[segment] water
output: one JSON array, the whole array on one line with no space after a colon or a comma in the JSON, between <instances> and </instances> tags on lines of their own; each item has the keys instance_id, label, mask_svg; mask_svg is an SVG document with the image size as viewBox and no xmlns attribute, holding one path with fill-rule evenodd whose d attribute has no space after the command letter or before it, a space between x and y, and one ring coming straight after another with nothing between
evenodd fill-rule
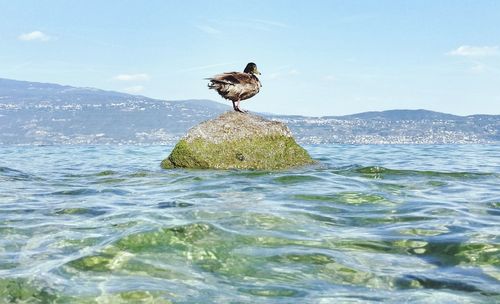
<instances>
[{"instance_id":1,"label":"water","mask_svg":"<svg viewBox=\"0 0 500 304\"><path fill-rule=\"evenodd\" d=\"M324 145L305 147L321 165L281 172L232 171L162 170L158 165L173 147L155 146L51 146L41 147L0 146L0 303L368 303L373 302L396 303L408 302L431 303L492 303L500 301L500 146L491 145L393 146L374 146Z\"/></svg>"}]
</instances>

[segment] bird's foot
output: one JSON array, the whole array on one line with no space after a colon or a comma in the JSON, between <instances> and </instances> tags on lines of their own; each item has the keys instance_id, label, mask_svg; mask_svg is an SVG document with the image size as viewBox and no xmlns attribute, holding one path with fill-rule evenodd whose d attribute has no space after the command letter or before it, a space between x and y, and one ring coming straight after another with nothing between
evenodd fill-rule
<instances>
[{"instance_id":1,"label":"bird's foot","mask_svg":"<svg viewBox=\"0 0 500 304\"><path fill-rule=\"evenodd\" d=\"M236 110L238 112L242 113L246 113L249 111L245 110L240 109L242 108L237 107Z\"/></svg>"}]
</instances>

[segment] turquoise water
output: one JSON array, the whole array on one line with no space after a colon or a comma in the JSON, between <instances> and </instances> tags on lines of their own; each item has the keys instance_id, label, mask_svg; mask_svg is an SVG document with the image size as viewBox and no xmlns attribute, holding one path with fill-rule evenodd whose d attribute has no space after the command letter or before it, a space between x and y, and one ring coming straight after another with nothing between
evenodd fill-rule
<instances>
[{"instance_id":1,"label":"turquoise water","mask_svg":"<svg viewBox=\"0 0 500 304\"><path fill-rule=\"evenodd\" d=\"M490 145L410 145L378 146L322 145L305 147L321 165L281 172L235 171L161 170L158 163L171 151L172 146L0 146L0 303L363 303L377 302L392 303L494 303L500 300L500 146Z\"/></svg>"}]
</instances>

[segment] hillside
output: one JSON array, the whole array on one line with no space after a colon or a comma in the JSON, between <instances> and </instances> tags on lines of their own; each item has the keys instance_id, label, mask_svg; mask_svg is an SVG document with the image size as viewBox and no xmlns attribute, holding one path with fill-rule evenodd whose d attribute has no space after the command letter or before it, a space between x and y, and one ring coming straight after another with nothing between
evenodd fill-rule
<instances>
[{"instance_id":1,"label":"hillside","mask_svg":"<svg viewBox=\"0 0 500 304\"><path fill-rule=\"evenodd\" d=\"M80 88L55 84L20 81L0 78L0 144L133 144L170 143L176 140L193 126L230 109L229 105L207 100L166 101L122 93L91 88ZM500 115L483 115L459 116L424 110L391 110L380 112L368 112L344 116L310 117L265 114L270 118L286 122L301 143L346 143L353 144L416 143L500 143Z\"/></svg>"}]
</instances>

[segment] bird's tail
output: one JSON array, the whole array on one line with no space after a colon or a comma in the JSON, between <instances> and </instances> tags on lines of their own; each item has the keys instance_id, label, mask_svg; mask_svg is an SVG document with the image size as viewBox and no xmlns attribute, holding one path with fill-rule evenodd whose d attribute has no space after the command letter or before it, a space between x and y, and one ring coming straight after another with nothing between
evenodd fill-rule
<instances>
[{"instance_id":1,"label":"bird's tail","mask_svg":"<svg viewBox=\"0 0 500 304\"><path fill-rule=\"evenodd\" d=\"M208 84L207 85L209 89L217 89L218 85L217 87L216 82L215 83L213 78L204 78L205 80L209 80Z\"/></svg>"},{"instance_id":2,"label":"bird's tail","mask_svg":"<svg viewBox=\"0 0 500 304\"><path fill-rule=\"evenodd\" d=\"M209 80L209 83L207 84L209 89L213 89L218 90L226 82L222 81L212 78L204 78L205 80Z\"/></svg>"}]
</instances>

